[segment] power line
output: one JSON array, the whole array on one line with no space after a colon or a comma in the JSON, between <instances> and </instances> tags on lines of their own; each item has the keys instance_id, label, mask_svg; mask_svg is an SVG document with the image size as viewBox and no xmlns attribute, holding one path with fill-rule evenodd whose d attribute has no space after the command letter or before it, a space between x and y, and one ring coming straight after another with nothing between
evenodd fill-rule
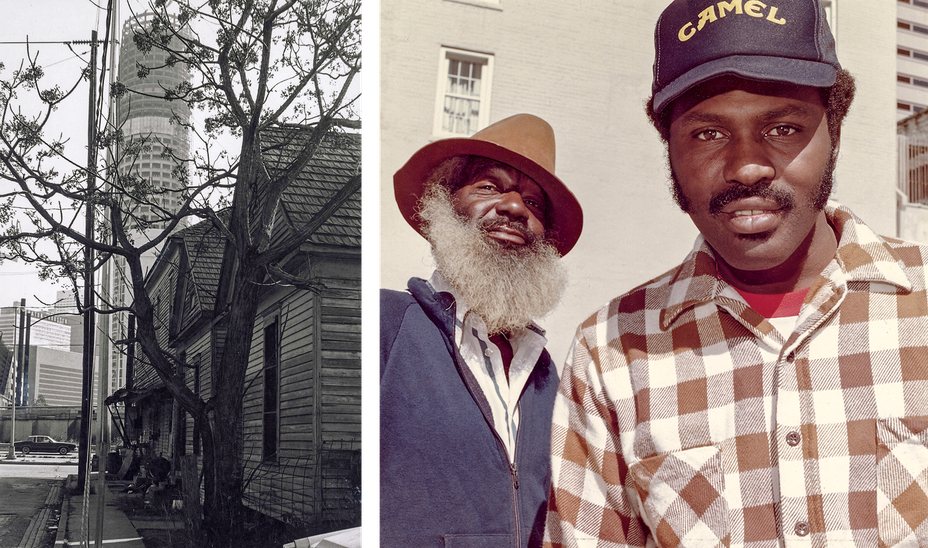
<instances>
[{"instance_id":1,"label":"power line","mask_svg":"<svg viewBox=\"0 0 928 548\"><path fill-rule=\"evenodd\" d=\"M0 41L0 45L19 45L42 44L80 45L90 45L90 40L83 39L85 40L55 41L34 41L30 40L22 41ZM97 40L97 44L103 43L105 40Z\"/></svg>"}]
</instances>

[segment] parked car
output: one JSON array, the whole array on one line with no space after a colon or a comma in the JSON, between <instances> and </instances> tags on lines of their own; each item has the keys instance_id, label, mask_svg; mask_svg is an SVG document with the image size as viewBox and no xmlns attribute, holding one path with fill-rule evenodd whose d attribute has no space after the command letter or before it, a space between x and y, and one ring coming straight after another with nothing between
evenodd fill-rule
<instances>
[{"instance_id":1,"label":"parked car","mask_svg":"<svg viewBox=\"0 0 928 548\"><path fill-rule=\"evenodd\" d=\"M76 449L76 444L64 442L59 442L48 436L40 435L29 436L28 440L15 442L14 447L16 451L20 451L24 454L28 454L34 452L51 452L65 455Z\"/></svg>"}]
</instances>

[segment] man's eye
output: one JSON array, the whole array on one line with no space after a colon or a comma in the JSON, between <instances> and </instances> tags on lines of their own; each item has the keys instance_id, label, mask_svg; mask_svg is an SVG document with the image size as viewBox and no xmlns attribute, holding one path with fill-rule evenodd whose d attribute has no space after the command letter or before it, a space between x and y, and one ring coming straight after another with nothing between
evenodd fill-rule
<instances>
[{"instance_id":1,"label":"man's eye","mask_svg":"<svg viewBox=\"0 0 928 548\"><path fill-rule=\"evenodd\" d=\"M766 134L776 137L784 137L789 136L795 133L797 129L790 126L783 125L775 127Z\"/></svg>"},{"instance_id":2,"label":"man's eye","mask_svg":"<svg viewBox=\"0 0 928 548\"><path fill-rule=\"evenodd\" d=\"M706 129L696 134L696 138L701 140L708 141L714 140L720 138L722 135L720 131L713 129Z\"/></svg>"}]
</instances>

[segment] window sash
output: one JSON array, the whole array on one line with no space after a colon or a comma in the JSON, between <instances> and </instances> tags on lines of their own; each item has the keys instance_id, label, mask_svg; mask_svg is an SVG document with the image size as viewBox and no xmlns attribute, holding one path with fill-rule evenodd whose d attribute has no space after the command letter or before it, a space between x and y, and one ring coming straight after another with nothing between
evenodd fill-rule
<instances>
[{"instance_id":1,"label":"window sash","mask_svg":"<svg viewBox=\"0 0 928 548\"><path fill-rule=\"evenodd\" d=\"M488 124L490 75L492 68L492 56L442 47L440 51L440 70L436 106L436 118L434 132L438 137L457 136L469 136Z\"/></svg>"}]
</instances>

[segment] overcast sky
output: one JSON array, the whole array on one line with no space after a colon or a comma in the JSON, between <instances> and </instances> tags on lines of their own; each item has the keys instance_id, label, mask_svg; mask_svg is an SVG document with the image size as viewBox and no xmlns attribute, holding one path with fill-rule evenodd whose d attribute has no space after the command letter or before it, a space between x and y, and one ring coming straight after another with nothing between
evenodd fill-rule
<instances>
[{"instance_id":1,"label":"overcast sky","mask_svg":"<svg viewBox=\"0 0 928 548\"><path fill-rule=\"evenodd\" d=\"M27 55L26 45L9 43L31 41L30 52L39 54L39 62L44 68L47 81L58 83L63 87L74 82L75 77L85 64L90 47L86 45L73 45L74 52L63 44L39 44L38 42L60 42L80 40L89 41L92 30L98 30L101 40L105 22L105 12L96 8L94 4L86 0L0 0L4 8L4 15L0 20L0 60L5 66L0 78L8 78L12 71L18 68ZM0 306L8 306L26 297L27 306L41 306L39 301L54 302L57 290L63 289L60 283L39 282L35 269L24 264L7 261L0 265ZM67 148L73 158L86 158L87 98L86 85L69 100L71 104L55 113L54 131L72 139ZM0 185L12 185L7 181L0 181Z\"/></svg>"}]
</instances>

